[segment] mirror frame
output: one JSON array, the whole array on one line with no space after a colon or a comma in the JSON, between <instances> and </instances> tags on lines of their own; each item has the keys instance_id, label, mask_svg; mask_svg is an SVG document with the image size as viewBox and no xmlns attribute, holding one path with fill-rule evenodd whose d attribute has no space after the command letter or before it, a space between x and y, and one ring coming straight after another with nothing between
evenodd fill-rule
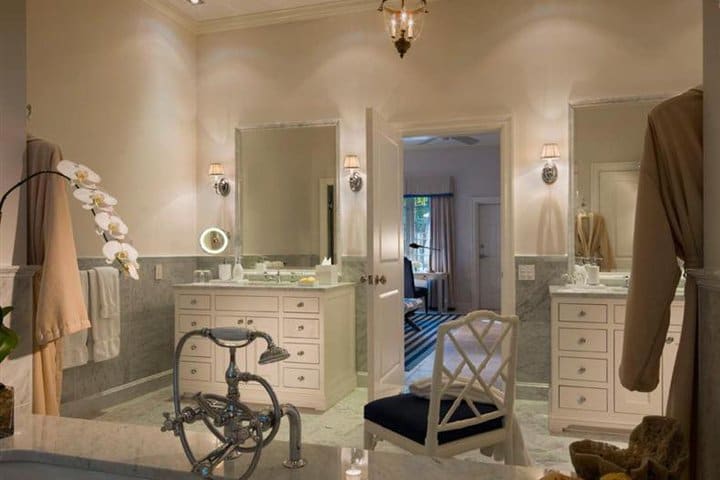
<instances>
[{"instance_id":1,"label":"mirror frame","mask_svg":"<svg viewBox=\"0 0 720 480\"><path fill-rule=\"evenodd\" d=\"M340 190L342 175L342 166L340 160L340 130L341 124L339 119L323 119L325 120L276 122L244 125L236 127L234 136L235 144L235 191L234 200L235 204L234 245L236 258L244 256L244 239L242 226L243 222L243 208L242 201L244 190L241 157L242 133L247 131L289 128L316 127L335 127L335 177L334 200L334 253L333 264L341 265L341 246L340 223L341 199Z\"/></svg>"},{"instance_id":2,"label":"mirror frame","mask_svg":"<svg viewBox=\"0 0 720 480\"><path fill-rule=\"evenodd\" d=\"M610 97L594 99L587 99L568 102L568 119L569 123L568 134L568 171L569 179L568 202L567 233L568 269L569 275L573 272L575 264L575 191L576 187L575 174L575 165L576 161L574 152L575 146L575 130L574 125L576 108L611 104L637 102L651 102L655 101L660 102L672 97L674 94L655 94L651 95L643 95L619 97Z\"/></svg>"}]
</instances>

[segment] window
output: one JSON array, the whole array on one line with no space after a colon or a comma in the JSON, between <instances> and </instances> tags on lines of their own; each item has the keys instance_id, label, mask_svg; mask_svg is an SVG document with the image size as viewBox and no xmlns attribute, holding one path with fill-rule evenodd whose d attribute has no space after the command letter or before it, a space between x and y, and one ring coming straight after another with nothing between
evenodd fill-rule
<instances>
[{"instance_id":1,"label":"window","mask_svg":"<svg viewBox=\"0 0 720 480\"><path fill-rule=\"evenodd\" d=\"M414 249L409 247L410 242L425 246L430 246L431 217L430 210L430 196L413 196L404 198L403 221L405 236L405 254L413 263L413 267L415 271L429 271L430 263L430 249Z\"/></svg>"}]
</instances>

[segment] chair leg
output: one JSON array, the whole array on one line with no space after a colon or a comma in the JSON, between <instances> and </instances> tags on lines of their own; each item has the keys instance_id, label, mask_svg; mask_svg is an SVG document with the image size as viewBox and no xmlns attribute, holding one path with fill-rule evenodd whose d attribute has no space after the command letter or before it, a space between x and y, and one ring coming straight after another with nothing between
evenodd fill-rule
<instances>
[{"instance_id":1,"label":"chair leg","mask_svg":"<svg viewBox=\"0 0 720 480\"><path fill-rule=\"evenodd\" d=\"M406 314L404 318L405 322L409 324L415 331L420 331L422 330L413 319L410 318L410 314Z\"/></svg>"},{"instance_id":2,"label":"chair leg","mask_svg":"<svg viewBox=\"0 0 720 480\"><path fill-rule=\"evenodd\" d=\"M429 297L427 293L424 296L425 311L426 315L428 313L429 305Z\"/></svg>"},{"instance_id":3,"label":"chair leg","mask_svg":"<svg viewBox=\"0 0 720 480\"><path fill-rule=\"evenodd\" d=\"M364 449L370 451L374 450L377 445L378 441L376 436L373 434L366 431L364 433Z\"/></svg>"}]
</instances>

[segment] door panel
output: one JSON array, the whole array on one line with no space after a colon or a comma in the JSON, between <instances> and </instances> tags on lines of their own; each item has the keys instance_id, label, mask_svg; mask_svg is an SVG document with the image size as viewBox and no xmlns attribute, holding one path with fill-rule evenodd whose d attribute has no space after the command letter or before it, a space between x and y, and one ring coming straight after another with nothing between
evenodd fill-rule
<instances>
[{"instance_id":1,"label":"door panel","mask_svg":"<svg viewBox=\"0 0 720 480\"><path fill-rule=\"evenodd\" d=\"M662 387L658 386L653 392L633 392L628 390L623 387L617 375L619 368L622 354L623 336L623 331L615 331L615 369L615 412L620 413L624 413L646 415L661 415L663 410L662 405Z\"/></svg>"},{"instance_id":2,"label":"door panel","mask_svg":"<svg viewBox=\"0 0 720 480\"><path fill-rule=\"evenodd\" d=\"M501 302L501 292L500 288L501 278L500 243L500 204L482 204L477 206L477 237L478 244L477 249L479 257L478 261L479 269L479 303L478 308L496 311L500 312Z\"/></svg>"},{"instance_id":3,"label":"door panel","mask_svg":"<svg viewBox=\"0 0 720 480\"><path fill-rule=\"evenodd\" d=\"M372 279L383 277L384 282L367 282L366 287L368 291L368 371L369 400L396 394L402 389L404 382L404 344L402 294L403 278L403 253L402 208L403 182L403 155L401 139L395 130L372 110L368 108L366 117L368 189L367 193L368 209L368 272Z\"/></svg>"}]
</instances>

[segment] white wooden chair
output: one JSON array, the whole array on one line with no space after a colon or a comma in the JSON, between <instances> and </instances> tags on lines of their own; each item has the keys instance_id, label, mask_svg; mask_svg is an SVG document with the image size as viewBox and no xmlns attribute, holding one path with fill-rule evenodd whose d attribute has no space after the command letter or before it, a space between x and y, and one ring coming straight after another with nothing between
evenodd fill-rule
<instances>
[{"instance_id":1,"label":"white wooden chair","mask_svg":"<svg viewBox=\"0 0 720 480\"><path fill-rule=\"evenodd\" d=\"M515 373L517 361L518 316L501 316L489 311L476 311L439 327L430 398L426 399L410 394L402 394L373 401L365 406L365 448L372 451L379 440L388 441L414 454L442 457L451 457L464 452L509 442L511 438L515 392ZM467 384L454 399L443 399L450 385L461 377L469 377ZM478 388L484 393L482 402L477 402ZM468 335L459 335L464 330Z\"/></svg>"}]
</instances>

